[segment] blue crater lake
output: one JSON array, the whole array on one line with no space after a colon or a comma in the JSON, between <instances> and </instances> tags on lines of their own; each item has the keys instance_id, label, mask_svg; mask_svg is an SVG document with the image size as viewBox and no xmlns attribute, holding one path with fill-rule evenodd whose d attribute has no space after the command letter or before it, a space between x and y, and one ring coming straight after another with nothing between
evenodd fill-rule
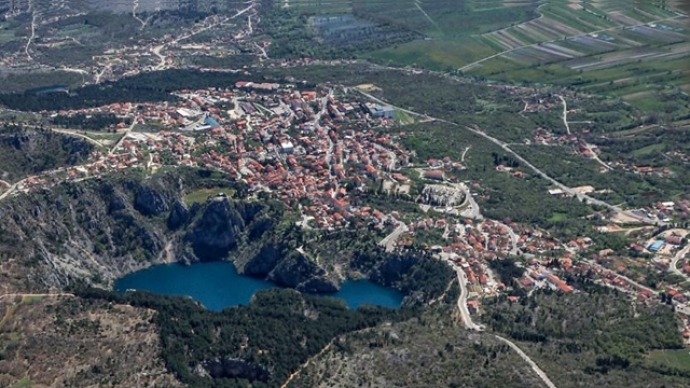
<instances>
[{"instance_id":1,"label":"blue crater lake","mask_svg":"<svg viewBox=\"0 0 690 388\"><path fill-rule=\"evenodd\" d=\"M248 305L252 296L258 291L278 287L273 283L238 274L234 265L229 262L220 261L216 262L198 263L190 265L175 264L157 265L144 270L129 274L117 280L114 287L116 291L123 292L129 289L148 291L156 294L189 296L200 302L208 309L218 311L228 307L240 305ZM368 304L396 308L400 306L403 296L399 291L378 285L368 280L349 280L342 284L339 292L320 295L343 299L349 307L354 309L364 304Z\"/></svg>"}]
</instances>

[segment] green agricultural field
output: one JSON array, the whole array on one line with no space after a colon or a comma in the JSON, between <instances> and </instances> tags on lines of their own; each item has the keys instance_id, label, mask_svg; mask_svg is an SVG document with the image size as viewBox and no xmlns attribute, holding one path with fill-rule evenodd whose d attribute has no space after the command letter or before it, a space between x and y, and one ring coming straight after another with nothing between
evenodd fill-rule
<instances>
[{"instance_id":1,"label":"green agricultural field","mask_svg":"<svg viewBox=\"0 0 690 388\"><path fill-rule=\"evenodd\" d=\"M452 39L418 40L372 52L362 56L380 62L397 64L404 63L439 71L452 70L460 66L496 53L497 51L469 37Z\"/></svg>"},{"instance_id":2,"label":"green agricultural field","mask_svg":"<svg viewBox=\"0 0 690 388\"><path fill-rule=\"evenodd\" d=\"M553 213L551 217L550 216L549 221L556 223L558 222L562 222L566 221L568 217L567 214L561 213Z\"/></svg>"},{"instance_id":3,"label":"green agricultural field","mask_svg":"<svg viewBox=\"0 0 690 388\"><path fill-rule=\"evenodd\" d=\"M663 350L656 350L651 352L646 360L648 364L655 365L659 365L679 370L686 373L690 373L690 350L686 349L672 349L674 350L665 349Z\"/></svg>"},{"instance_id":4,"label":"green agricultural field","mask_svg":"<svg viewBox=\"0 0 690 388\"><path fill-rule=\"evenodd\" d=\"M333 14L348 13L352 12L352 8L353 2L350 0L334 0L330 1L314 0L289 0L285 1L277 1L278 5L283 6L287 3L289 7L298 11L306 13L327 14Z\"/></svg>"},{"instance_id":5,"label":"green agricultural field","mask_svg":"<svg viewBox=\"0 0 690 388\"><path fill-rule=\"evenodd\" d=\"M651 101L663 84L690 91L690 77L681 72L687 70L687 56L690 52L690 31L685 27L687 18L664 3L637 0L631 2L617 1L597 2L548 0L540 2L530 0L508 6L502 0L485 1L467 0L460 4L439 0L416 1L370 0L337 0L330 2L315 0L298 0L289 4L292 9L307 14L335 15L350 12L359 20L384 24L419 34L415 40L393 41L385 45L363 45L356 56L390 65L410 65L444 72L459 69L465 74L504 82L547 83L591 88L590 92L601 93L628 99L639 107L655 109ZM550 42L548 47L523 47L545 42ZM633 76L635 81L622 81ZM284 4L276 0L276 6Z\"/></svg>"},{"instance_id":6,"label":"green agricultural field","mask_svg":"<svg viewBox=\"0 0 690 388\"><path fill-rule=\"evenodd\" d=\"M360 23L374 23L375 27L371 28L365 36L358 35L358 41L372 41L372 44L361 45L356 54L360 57L394 65L412 65L440 71L452 71L471 62L490 56L502 50L500 45L490 43L482 35L531 20L537 16L535 12L538 1L527 0L517 5L508 6L502 1L479 2L475 1L457 2L450 2L443 0L427 0L423 2L414 0L354 0L350 1L336 0L332 2L309 0L288 0L289 10L309 16L314 15L355 17ZM377 36L382 35L381 26L396 30L399 35L406 36L412 34L415 38L407 40L385 37L389 44L375 44L382 39ZM284 12L285 1L274 0L274 7ZM313 49L312 44L303 48L308 51ZM342 47L344 43L339 40L335 46Z\"/></svg>"},{"instance_id":7,"label":"green agricultural field","mask_svg":"<svg viewBox=\"0 0 690 388\"><path fill-rule=\"evenodd\" d=\"M652 153L661 151L665 148L665 144L653 144L633 151L632 154L637 157L647 155Z\"/></svg>"},{"instance_id":8,"label":"green agricultural field","mask_svg":"<svg viewBox=\"0 0 690 388\"><path fill-rule=\"evenodd\" d=\"M32 386L33 384L31 381L29 377L24 377L13 386L13 388L28 388Z\"/></svg>"},{"instance_id":9,"label":"green agricultural field","mask_svg":"<svg viewBox=\"0 0 690 388\"><path fill-rule=\"evenodd\" d=\"M414 117L407 113L399 110L396 110L395 115L395 119L399 121L404 125L406 125L413 124L415 121Z\"/></svg>"},{"instance_id":10,"label":"green agricultural field","mask_svg":"<svg viewBox=\"0 0 690 388\"><path fill-rule=\"evenodd\" d=\"M225 187L215 187L213 188L209 188L193 191L185 195L183 199L186 205L190 206L194 203L204 203L209 198L223 193L228 196L232 196L234 192L233 190Z\"/></svg>"},{"instance_id":11,"label":"green agricultural field","mask_svg":"<svg viewBox=\"0 0 690 388\"><path fill-rule=\"evenodd\" d=\"M0 45L1 45L17 40L22 39L22 38L15 35L15 31L8 26L1 24L0 25Z\"/></svg>"}]
</instances>

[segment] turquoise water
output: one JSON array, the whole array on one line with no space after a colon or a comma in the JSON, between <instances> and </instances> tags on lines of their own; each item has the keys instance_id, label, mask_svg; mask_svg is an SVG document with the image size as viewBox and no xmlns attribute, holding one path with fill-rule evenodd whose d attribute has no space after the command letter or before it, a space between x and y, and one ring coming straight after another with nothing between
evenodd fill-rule
<instances>
[{"instance_id":1,"label":"turquoise water","mask_svg":"<svg viewBox=\"0 0 690 388\"><path fill-rule=\"evenodd\" d=\"M189 296L200 302L208 309L218 311L230 306L243 305L248 305L251 297L257 291L277 287L272 283L238 274L233 264L229 262L210 262L188 265L174 264L153 266L147 269L130 274L116 281L115 290L123 292L129 289L133 289L168 295L184 295ZM324 295L343 299L350 308L356 308L363 304L369 304L395 308L400 306L403 297L401 293L396 290L378 285L368 280L345 281L338 292Z\"/></svg>"}]
</instances>

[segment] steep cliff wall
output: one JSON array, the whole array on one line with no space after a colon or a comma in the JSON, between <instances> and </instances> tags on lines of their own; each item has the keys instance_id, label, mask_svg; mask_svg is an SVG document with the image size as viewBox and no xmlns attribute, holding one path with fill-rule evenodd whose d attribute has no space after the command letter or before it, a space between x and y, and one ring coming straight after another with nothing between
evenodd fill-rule
<instances>
[{"instance_id":1,"label":"steep cliff wall","mask_svg":"<svg viewBox=\"0 0 690 388\"><path fill-rule=\"evenodd\" d=\"M250 252L237 263L241 273L246 262L251 262L249 275L272 279L282 285L297 287L303 284L305 290L319 290L316 286L323 283L324 270L305 257L290 256L285 245L275 248L275 229L282 217L282 205L221 197L210 198L205 203L186 206L182 199L184 194L205 182L175 173L164 173L143 180L132 175L60 185L51 189L0 201L0 284L7 290L34 290L64 287L78 280L107 287L118 277L154 264L172 261L186 262L220 260Z\"/></svg>"},{"instance_id":2,"label":"steep cliff wall","mask_svg":"<svg viewBox=\"0 0 690 388\"><path fill-rule=\"evenodd\" d=\"M78 164L84 162L94 148L91 144L80 138L53 132L49 130L39 130L25 129L9 126L0 129L0 179L11 182L20 180L32 174L36 174L42 171L54 169L60 167Z\"/></svg>"}]
</instances>

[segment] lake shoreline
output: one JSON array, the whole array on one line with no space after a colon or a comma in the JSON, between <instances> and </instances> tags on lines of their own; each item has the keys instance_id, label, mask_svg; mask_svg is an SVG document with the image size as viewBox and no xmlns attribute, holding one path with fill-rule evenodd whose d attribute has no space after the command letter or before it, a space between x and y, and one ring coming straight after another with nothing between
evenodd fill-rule
<instances>
[{"instance_id":1,"label":"lake shoreline","mask_svg":"<svg viewBox=\"0 0 690 388\"><path fill-rule=\"evenodd\" d=\"M288 287L283 287L271 281L239 273L234 263L227 260L220 261L200 262L193 263L177 262L166 264L155 264L144 269L127 274L115 280L112 289L118 292L124 292L131 290L145 291L163 295L188 296L213 311L219 311L225 308L240 305L248 305L255 293L259 291L275 288L298 290ZM342 299L352 309L364 304L370 304L397 309L402 303L404 296L400 291L377 284L366 278L364 279L347 279L339 285L339 290L334 292L306 293L312 295Z\"/></svg>"}]
</instances>

